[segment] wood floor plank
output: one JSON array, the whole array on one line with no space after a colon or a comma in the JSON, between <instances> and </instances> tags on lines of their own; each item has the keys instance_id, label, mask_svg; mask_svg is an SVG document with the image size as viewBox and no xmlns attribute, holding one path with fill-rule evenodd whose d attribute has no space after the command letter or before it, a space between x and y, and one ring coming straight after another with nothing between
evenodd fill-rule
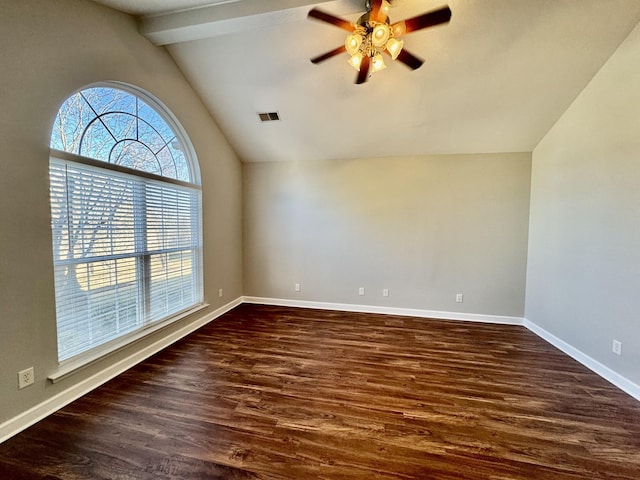
<instances>
[{"instance_id":1,"label":"wood floor plank","mask_svg":"<svg viewBox=\"0 0 640 480\"><path fill-rule=\"evenodd\" d=\"M574 480L581 479L638 480L640 469L640 404L522 327L268 306L242 305L193 334L0 445L0 479L255 479L295 479Z\"/></svg>"}]
</instances>

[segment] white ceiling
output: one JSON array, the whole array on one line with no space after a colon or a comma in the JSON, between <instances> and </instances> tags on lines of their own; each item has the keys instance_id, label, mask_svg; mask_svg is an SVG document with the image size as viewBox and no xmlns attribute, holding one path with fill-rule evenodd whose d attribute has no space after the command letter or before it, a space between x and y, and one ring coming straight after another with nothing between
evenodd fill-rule
<instances>
[{"instance_id":1,"label":"white ceiling","mask_svg":"<svg viewBox=\"0 0 640 480\"><path fill-rule=\"evenodd\" d=\"M363 12L364 0L313 1L299 0L186 0L94 0L142 17L140 31L156 44L164 44L210 110L243 161L305 160L458 153L514 152L531 151L640 19L640 0L395 0L390 16L395 22L448 4L453 12L450 23L406 35L404 48L427 60L416 72L396 62L361 86L354 84L356 73L346 62L346 53L319 65L310 64L309 59L343 44L345 32L331 25L306 19L307 12L314 6L353 21ZM261 123L256 113L278 111L282 121Z\"/></svg>"},{"instance_id":2,"label":"white ceiling","mask_svg":"<svg viewBox=\"0 0 640 480\"><path fill-rule=\"evenodd\" d=\"M215 4L228 3L235 0L94 0L105 5L106 5L118 10L137 16L145 16L162 14L200 7Z\"/></svg>"}]
</instances>

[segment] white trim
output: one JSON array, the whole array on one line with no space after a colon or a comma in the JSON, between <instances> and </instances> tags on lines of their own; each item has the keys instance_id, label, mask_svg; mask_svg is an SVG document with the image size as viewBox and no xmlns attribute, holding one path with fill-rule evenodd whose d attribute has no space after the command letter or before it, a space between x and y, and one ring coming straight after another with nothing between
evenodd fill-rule
<instances>
[{"instance_id":1,"label":"white trim","mask_svg":"<svg viewBox=\"0 0 640 480\"><path fill-rule=\"evenodd\" d=\"M239 305L243 302L241 297L182 327L178 330L135 352L129 356L117 362L33 407L0 425L0 444L6 440L84 395L144 360L179 340Z\"/></svg>"},{"instance_id":2,"label":"white trim","mask_svg":"<svg viewBox=\"0 0 640 480\"><path fill-rule=\"evenodd\" d=\"M640 402L640 386L621 375L562 340L533 322L525 319L524 326L529 330L574 359L592 371L633 397Z\"/></svg>"},{"instance_id":3,"label":"white trim","mask_svg":"<svg viewBox=\"0 0 640 480\"><path fill-rule=\"evenodd\" d=\"M365 305L333 303L261 297L243 296L243 303L270 305L292 307L308 308L366 313L373 313L439 319L515 325L523 325L524 318L518 317L477 314L457 312L438 311L404 308Z\"/></svg>"},{"instance_id":4,"label":"white trim","mask_svg":"<svg viewBox=\"0 0 640 480\"><path fill-rule=\"evenodd\" d=\"M407 316L415 317L503 324L523 326L559 349L614 385L640 401L640 387L532 322L520 317L501 316L388 307L320 302L260 297L243 296L192 322L169 335L140 350L35 406L0 425L0 443L1 443L125 371L243 303L319 309Z\"/></svg>"},{"instance_id":5,"label":"white trim","mask_svg":"<svg viewBox=\"0 0 640 480\"><path fill-rule=\"evenodd\" d=\"M330 310L337 310L366 313L375 313L438 319L470 321L486 323L493 323L523 326L563 352L576 360L600 376L636 399L640 401L640 386L595 360L569 344L525 318L515 317L437 311L364 305L344 304L273 298L244 296L242 300L245 303Z\"/></svg>"}]
</instances>

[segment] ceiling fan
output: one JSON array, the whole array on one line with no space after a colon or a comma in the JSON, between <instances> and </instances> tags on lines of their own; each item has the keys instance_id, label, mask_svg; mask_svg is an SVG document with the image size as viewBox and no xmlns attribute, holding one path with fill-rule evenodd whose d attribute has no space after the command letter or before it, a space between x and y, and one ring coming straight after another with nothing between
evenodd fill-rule
<instances>
[{"instance_id":1,"label":"ceiling fan","mask_svg":"<svg viewBox=\"0 0 640 480\"><path fill-rule=\"evenodd\" d=\"M449 22L452 13L448 6L401 21L392 24L389 18L390 0L365 0L365 6L366 12L359 18L355 24L315 8L310 11L308 17L331 24L349 32L344 45L311 59L312 63L317 64L342 53L347 53L351 56L349 62L358 72L355 84L361 84L367 81L370 72L376 72L386 68L382 53L388 54L393 60L397 60L414 70L420 67L424 61L404 49L404 42L397 37L422 29Z\"/></svg>"}]
</instances>

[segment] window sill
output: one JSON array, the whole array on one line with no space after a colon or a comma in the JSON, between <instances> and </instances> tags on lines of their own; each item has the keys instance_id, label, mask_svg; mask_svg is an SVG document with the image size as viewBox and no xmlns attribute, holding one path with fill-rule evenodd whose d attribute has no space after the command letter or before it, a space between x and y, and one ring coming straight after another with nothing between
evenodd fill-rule
<instances>
[{"instance_id":1,"label":"window sill","mask_svg":"<svg viewBox=\"0 0 640 480\"><path fill-rule=\"evenodd\" d=\"M176 322L208 307L210 304L201 304L168 319L148 326L124 336L109 343L77 357L61 363L57 371L47 377L50 382L54 384L67 378L72 375L113 354L140 341L150 335Z\"/></svg>"}]
</instances>

